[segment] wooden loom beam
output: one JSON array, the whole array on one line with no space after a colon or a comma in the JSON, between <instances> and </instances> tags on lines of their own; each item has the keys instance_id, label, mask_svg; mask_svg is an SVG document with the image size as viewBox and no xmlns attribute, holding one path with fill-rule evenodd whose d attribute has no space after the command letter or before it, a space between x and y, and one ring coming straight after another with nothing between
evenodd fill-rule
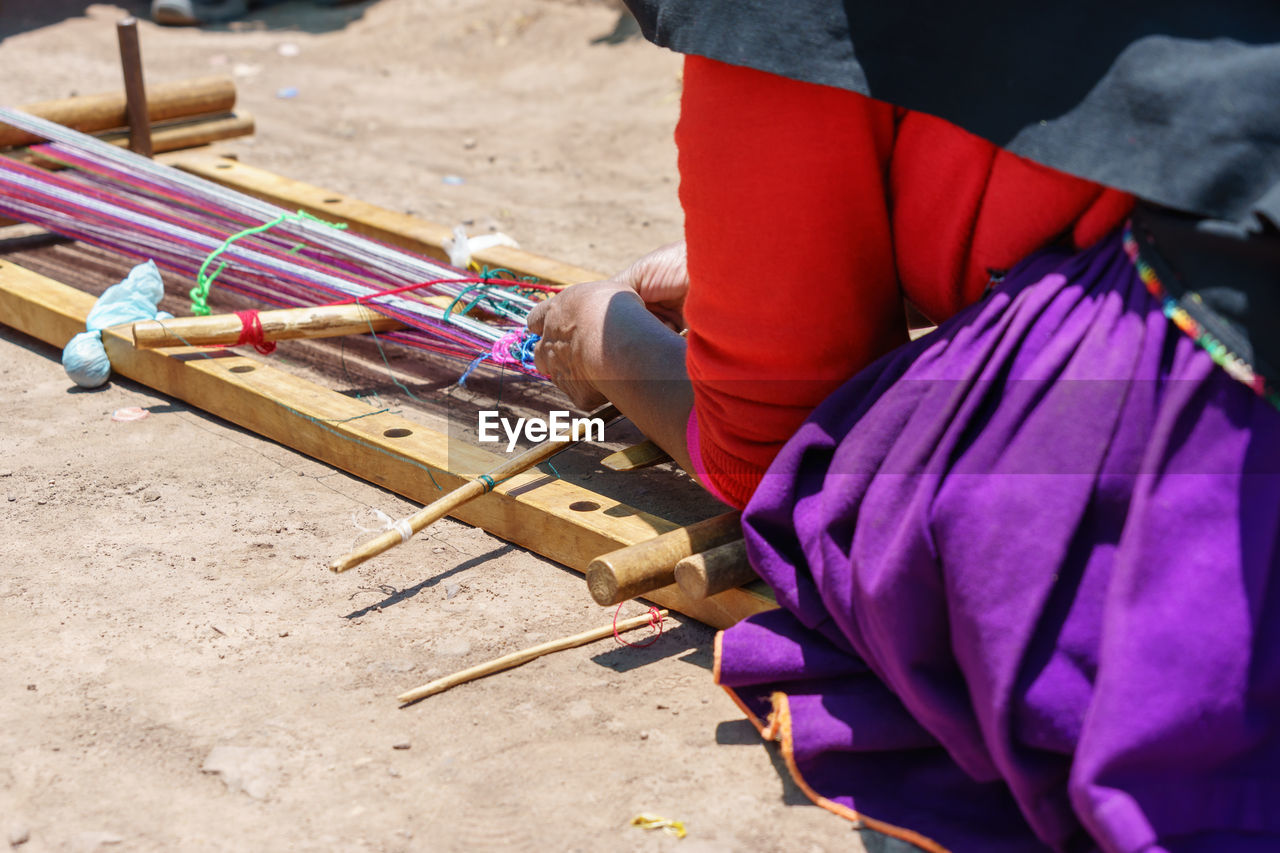
<instances>
[{"instance_id":1,"label":"wooden loom beam","mask_svg":"<svg viewBox=\"0 0 1280 853\"><path fill-rule=\"evenodd\" d=\"M371 414L367 404L227 350L141 350L133 347L127 326L104 331L103 340L115 372L423 504L441 495L431 478L443 489L454 488L470 477L491 469L504 458L465 444L391 413ZM597 556L677 528L675 524L564 481L534 471L508 480L484 497L458 508L453 516L581 572ZM82 329L96 298L0 258L0 321L59 348ZM703 601L691 601L674 585L647 594L653 602L722 628L775 605L766 593L750 589L734 589Z\"/></svg>"}]
</instances>

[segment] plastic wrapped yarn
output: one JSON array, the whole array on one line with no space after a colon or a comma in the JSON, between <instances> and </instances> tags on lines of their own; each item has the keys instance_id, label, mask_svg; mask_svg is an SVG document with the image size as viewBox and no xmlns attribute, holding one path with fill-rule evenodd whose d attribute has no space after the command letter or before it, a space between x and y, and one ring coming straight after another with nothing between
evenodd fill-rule
<instances>
[{"instance_id":1,"label":"plastic wrapped yarn","mask_svg":"<svg viewBox=\"0 0 1280 853\"><path fill-rule=\"evenodd\" d=\"M62 363L69 377L80 387L93 388L104 384L110 376L111 366L101 339L101 331L111 326L145 320L171 318L171 313L157 311L157 307L165 292L159 271L153 261L148 261L133 268L124 280L108 288L99 298L86 320L87 331L76 335L63 350Z\"/></svg>"}]
</instances>

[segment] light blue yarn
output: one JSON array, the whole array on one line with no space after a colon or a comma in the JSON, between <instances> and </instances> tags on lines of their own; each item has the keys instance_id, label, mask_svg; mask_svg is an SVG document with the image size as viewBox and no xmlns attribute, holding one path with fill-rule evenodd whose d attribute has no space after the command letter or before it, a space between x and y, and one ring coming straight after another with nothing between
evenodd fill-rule
<instances>
[{"instance_id":1,"label":"light blue yarn","mask_svg":"<svg viewBox=\"0 0 1280 853\"><path fill-rule=\"evenodd\" d=\"M101 339L101 330L111 326L143 320L172 318L172 314L157 311L157 307L164 294L164 286L155 263L150 260L133 268L123 281L110 287L101 295L88 315L86 322L87 331L76 335L63 350L62 363L69 377L80 387L93 388L104 384L110 376L111 366Z\"/></svg>"}]
</instances>

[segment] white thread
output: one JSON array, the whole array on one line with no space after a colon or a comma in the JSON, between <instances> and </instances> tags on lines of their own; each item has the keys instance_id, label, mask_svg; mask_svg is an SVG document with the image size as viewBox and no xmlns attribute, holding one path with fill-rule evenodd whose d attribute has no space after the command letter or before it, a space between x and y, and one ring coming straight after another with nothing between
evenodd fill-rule
<instances>
[{"instance_id":1,"label":"white thread","mask_svg":"<svg viewBox=\"0 0 1280 853\"><path fill-rule=\"evenodd\" d=\"M449 256L451 265L463 270L470 266L473 253L481 252L497 246L504 246L518 249L519 245L514 239L500 232L469 237L462 225L454 226L452 238L444 240L442 244Z\"/></svg>"},{"instance_id":2,"label":"white thread","mask_svg":"<svg viewBox=\"0 0 1280 853\"><path fill-rule=\"evenodd\" d=\"M394 522L392 528L399 532L401 537L401 544L406 543L415 534L408 519L404 518Z\"/></svg>"}]
</instances>

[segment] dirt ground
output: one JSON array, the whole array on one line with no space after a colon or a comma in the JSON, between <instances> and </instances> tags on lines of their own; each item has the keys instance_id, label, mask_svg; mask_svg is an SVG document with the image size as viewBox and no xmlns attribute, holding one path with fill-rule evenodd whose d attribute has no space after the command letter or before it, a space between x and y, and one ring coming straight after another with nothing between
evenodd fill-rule
<instances>
[{"instance_id":1,"label":"dirt ground","mask_svg":"<svg viewBox=\"0 0 1280 853\"><path fill-rule=\"evenodd\" d=\"M411 503L125 380L83 393L66 379L56 350L0 326L0 827L0 839L22 850L824 850L860 848L852 826L809 804L730 700L710 681L711 630L688 620L673 620L657 643L641 651L603 641L398 709L393 696L430 679L530 644L606 624L613 614L592 604L580 576L467 526L448 521L376 564L335 579L323 564L356 541L376 510L401 518ZM678 109L680 59L636 39L607 43L619 15L611 3L545 0L378 0L331 8L291 1L260 10L238 25L180 31L141 24L144 56L151 81L230 72L259 127L256 137L224 145L249 163L445 224L502 230L532 251L607 272L681 233L672 132ZM113 22L127 11L145 17L147 6L0 0L0 103L16 104L119 87ZM689 831L685 840L627 825L640 812L681 820ZM112 412L133 405L150 411L144 421L113 422Z\"/></svg>"}]
</instances>

